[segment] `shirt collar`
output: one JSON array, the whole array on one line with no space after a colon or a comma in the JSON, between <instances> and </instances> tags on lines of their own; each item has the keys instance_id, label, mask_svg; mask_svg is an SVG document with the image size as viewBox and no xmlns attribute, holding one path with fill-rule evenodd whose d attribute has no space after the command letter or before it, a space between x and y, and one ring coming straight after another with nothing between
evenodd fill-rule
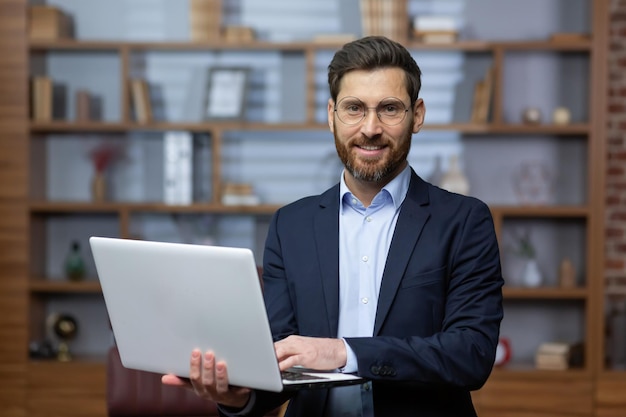
<instances>
[{"instance_id":1,"label":"shirt collar","mask_svg":"<svg viewBox=\"0 0 626 417\"><path fill-rule=\"evenodd\" d=\"M383 188L379 193L386 192L391 198L396 210L400 207L408 191L411 175L411 170L409 164L391 181L386 185ZM345 194L353 195L347 186L344 178L345 170L341 172L340 185L340 206L342 206L341 202L344 201Z\"/></svg>"}]
</instances>

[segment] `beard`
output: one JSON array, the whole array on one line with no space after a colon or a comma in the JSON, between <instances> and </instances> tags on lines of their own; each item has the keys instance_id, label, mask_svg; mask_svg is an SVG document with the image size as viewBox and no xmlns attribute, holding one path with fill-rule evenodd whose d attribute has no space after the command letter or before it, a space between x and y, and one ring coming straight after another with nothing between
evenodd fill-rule
<instances>
[{"instance_id":1,"label":"beard","mask_svg":"<svg viewBox=\"0 0 626 417\"><path fill-rule=\"evenodd\" d=\"M394 175L407 159L410 150L412 135L410 130L404 133L400 140L396 141L387 140L384 135L379 136L375 138L363 138L344 141L339 139L335 129L334 134L335 144L338 155L346 170L357 180L369 182L381 182ZM381 157L365 158L359 157L351 150L355 145L372 146L385 145L389 151Z\"/></svg>"}]
</instances>

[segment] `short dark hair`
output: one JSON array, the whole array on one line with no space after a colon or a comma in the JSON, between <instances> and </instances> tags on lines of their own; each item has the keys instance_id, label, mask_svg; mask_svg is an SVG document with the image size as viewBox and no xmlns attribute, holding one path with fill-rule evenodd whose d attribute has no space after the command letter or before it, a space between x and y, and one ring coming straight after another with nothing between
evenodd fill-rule
<instances>
[{"instance_id":1,"label":"short dark hair","mask_svg":"<svg viewBox=\"0 0 626 417\"><path fill-rule=\"evenodd\" d=\"M421 85L421 70L407 49L399 43L382 36L369 36L345 44L341 49L337 51L328 67L328 82L332 99L336 102L339 92L341 80L346 73L355 70L370 70L388 67L396 67L404 70L406 86L412 105L417 101Z\"/></svg>"}]
</instances>

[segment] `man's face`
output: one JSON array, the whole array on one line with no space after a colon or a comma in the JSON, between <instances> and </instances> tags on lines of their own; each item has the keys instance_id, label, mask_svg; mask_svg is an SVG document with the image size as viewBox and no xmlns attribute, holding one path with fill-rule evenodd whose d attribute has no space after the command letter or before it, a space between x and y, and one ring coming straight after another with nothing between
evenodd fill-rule
<instances>
[{"instance_id":1,"label":"man's face","mask_svg":"<svg viewBox=\"0 0 626 417\"><path fill-rule=\"evenodd\" d=\"M369 182L388 182L403 169L410 149L412 134L418 132L423 122L425 109L420 98L411 109L410 100L405 86L404 71L398 68L384 68L371 71L357 70L345 74L341 82L337 103L342 103L342 99L348 98L367 107L365 118L354 124L346 124L340 119L335 111L335 103L331 98L328 105L328 119L330 128L334 135L337 152L346 169L347 173L357 180ZM389 98L397 98L408 109L402 121L392 126L382 123L377 114L377 110L384 110Z\"/></svg>"}]
</instances>

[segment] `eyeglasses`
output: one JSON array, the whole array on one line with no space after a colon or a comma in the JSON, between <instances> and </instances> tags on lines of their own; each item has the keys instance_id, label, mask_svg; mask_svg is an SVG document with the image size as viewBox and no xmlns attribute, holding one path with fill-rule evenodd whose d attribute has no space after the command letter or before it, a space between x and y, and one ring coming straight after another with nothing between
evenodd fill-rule
<instances>
[{"instance_id":1,"label":"eyeglasses","mask_svg":"<svg viewBox=\"0 0 626 417\"><path fill-rule=\"evenodd\" d=\"M348 125L355 125L361 122L366 116L368 109L375 109L378 118L384 125L393 126L400 124L405 118L408 110L404 103L399 99L394 97L389 97L384 99L375 107L367 107L362 101L355 97L347 96L342 99L336 104L334 109L340 121Z\"/></svg>"}]
</instances>

